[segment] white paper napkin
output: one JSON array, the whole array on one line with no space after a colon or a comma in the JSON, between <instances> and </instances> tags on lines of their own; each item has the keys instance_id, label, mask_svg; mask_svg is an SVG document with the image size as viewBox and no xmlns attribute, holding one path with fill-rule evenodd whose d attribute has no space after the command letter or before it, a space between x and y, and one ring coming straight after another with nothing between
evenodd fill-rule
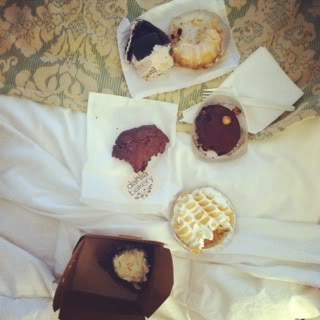
<instances>
[{"instance_id":1,"label":"white paper napkin","mask_svg":"<svg viewBox=\"0 0 320 320\"><path fill-rule=\"evenodd\" d=\"M138 76L132 66L126 63L124 57L125 47L129 38L130 28L130 23L128 19L123 19L119 26L117 31L118 47L123 71L131 97L141 98L163 92L171 91L202 83L223 75L233 70L239 63L240 56L231 34L230 35L229 44L224 57L216 66L207 69L199 70L194 70L178 67L171 68L168 73L152 81L146 81ZM224 24L229 28L229 24L223 0L208 1L208 0L174 0L166 4L157 7L147 12L140 17L141 18L149 21L168 34L170 23L172 19L189 11L202 9L212 11L219 15Z\"/></svg>"},{"instance_id":2,"label":"white paper napkin","mask_svg":"<svg viewBox=\"0 0 320 320\"><path fill-rule=\"evenodd\" d=\"M295 85L281 68L268 50L264 47L260 47L241 64L220 86L222 88L230 88L235 93L241 96L247 97L272 104L286 105L291 106L303 95L303 91ZM249 132L254 134L260 132L281 115L284 112L280 110L261 108L256 108L243 104L243 107L247 118L248 128ZM196 105L183 112L183 121L188 122L192 122L197 113L200 105Z\"/></svg>"},{"instance_id":3,"label":"white paper napkin","mask_svg":"<svg viewBox=\"0 0 320 320\"><path fill-rule=\"evenodd\" d=\"M89 97L87 119L87 160L83 172L81 196L83 201L95 207L108 209L113 212L132 213L157 213L167 206L175 192L179 189L178 180L175 174L175 168L173 148L175 144L177 109L177 104L148 100L141 100L105 94L90 93ZM145 172L136 174L129 163L112 157L112 149L118 135L126 130L148 124L154 124L166 134L170 141L167 145L165 152L151 159Z\"/></svg>"}]
</instances>

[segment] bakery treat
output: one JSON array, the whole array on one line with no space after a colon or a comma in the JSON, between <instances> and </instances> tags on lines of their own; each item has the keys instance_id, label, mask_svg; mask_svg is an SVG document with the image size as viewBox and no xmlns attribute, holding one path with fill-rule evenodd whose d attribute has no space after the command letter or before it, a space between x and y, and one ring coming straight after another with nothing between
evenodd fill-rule
<instances>
[{"instance_id":1,"label":"bakery treat","mask_svg":"<svg viewBox=\"0 0 320 320\"><path fill-rule=\"evenodd\" d=\"M171 224L174 232L178 240L189 250L195 253L199 253L203 250L218 246L227 240L233 232L235 224L235 215L230 203L221 193L209 187L194 190L189 193L182 193L175 202L173 208Z\"/></svg>"},{"instance_id":2,"label":"bakery treat","mask_svg":"<svg viewBox=\"0 0 320 320\"><path fill-rule=\"evenodd\" d=\"M166 73L174 64L173 59L170 54L171 50L171 42L169 37L161 30L146 20L138 19L131 24L131 31L125 52L126 61L131 64L138 74L138 75L146 80L150 80L155 78L162 74Z\"/></svg>"},{"instance_id":3,"label":"bakery treat","mask_svg":"<svg viewBox=\"0 0 320 320\"><path fill-rule=\"evenodd\" d=\"M247 150L248 134L246 118L242 108L239 102L231 96L213 94L200 104L200 110L197 115L192 129L193 147L196 154L202 159L212 161L232 159L241 155Z\"/></svg>"},{"instance_id":4,"label":"bakery treat","mask_svg":"<svg viewBox=\"0 0 320 320\"><path fill-rule=\"evenodd\" d=\"M145 125L137 128L130 129L123 132L118 136L113 147L112 156L117 159L127 161L132 166L133 170L137 173L145 170L148 164L152 157L165 152L166 145L169 141L168 137L159 129L154 125Z\"/></svg>"},{"instance_id":5,"label":"bakery treat","mask_svg":"<svg viewBox=\"0 0 320 320\"><path fill-rule=\"evenodd\" d=\"M225 106L218 104L214 104L203 107L196 118L195 123L195 141L197 148L204 152L213 151L219 156L228 154L229 153L236 148L239 142L241 134L241 128L237 116L237 114Z\"/></svg>"},{"instance_id":6,"label":"bakery treat","mask_svg":"<svg viewBox=\"0 0 320 320\"><path fill-rule=\"evenodd\" d=\"M204 10L196 10L182 15L173 19L170 26L170 32L172 43L172 56L176 64L183 67L195 69L208 68L218 61L222 54L224 31L219 17L212 12Z\"/></svg>"},{"instance_id":7,"label":"bakery treat","mask_svg":"<svg viewBox=\"0 0 320 320\"><path fill-rule=\"evenodd\" d=\"M113 257L113 269L115 273L120 279L125 281L131 284L134 288L139 290L142 288L142 284L147 281L147 276L150 270L150 266L148 261L146 252L144 250L136 248L137 249L130 249L121 251Z\"/></svg>"}]
</instances>

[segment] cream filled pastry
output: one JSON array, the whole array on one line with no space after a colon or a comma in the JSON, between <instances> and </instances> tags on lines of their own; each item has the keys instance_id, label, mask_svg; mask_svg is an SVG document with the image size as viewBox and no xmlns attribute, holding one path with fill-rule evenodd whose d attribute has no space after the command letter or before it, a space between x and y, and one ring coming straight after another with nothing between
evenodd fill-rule
<instances>
[{"instance_id":1,"label":"cream filled pastry","mask_svg":"<svg viewBox=\"0 0 320 320\"><path fill-rule=\"evenodd\" d=\"M141 289L142 283L147 281L147 275L150 270L150 266L147 259L147 256L144 250L138 249L130 249L122 251L113 257L113 268L115 273L119 278L132 284L133 287L137 289Z\"/></svg>"},{"instance_id":2,"label":"cream filled pastry","mask_svg":"<svg viewBox=\"0 0 320 320\"><path fill-rule=\"evenodd\" d=\"M174 231L179 240L190 250L197 253L203 250L217 245L223 242L229 233L233 231L235 219L233 210L228 200L223 195L212 188L205 188L197 189L190 193L181 194L176 201L173 208L172 225Z\"/></svg>"},{"instance_id":3,"label":"cream filled pastry","mask_svg":"<svg viewBox=\"0 0 320 320\"><path fill-rule=\"evenodd\" d=\"M161 30L146 20L138 19L132 23L131 32L126 48L126 61L131 64L139 76L147 80L151 80L167 72L174 64L173 59L171 56L171 45L170 38Z\"/></svg>"}]
</instances>

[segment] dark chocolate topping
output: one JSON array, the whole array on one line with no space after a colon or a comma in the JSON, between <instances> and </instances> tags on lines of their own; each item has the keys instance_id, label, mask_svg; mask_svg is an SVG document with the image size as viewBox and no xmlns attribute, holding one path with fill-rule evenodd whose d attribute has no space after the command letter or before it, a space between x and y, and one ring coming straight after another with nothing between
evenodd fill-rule
<instances>
[{"instance_id":1,"label":"dark chocolate topping","mask_svg":"<svg viewBox=\"0 0 320 320\"><path fill-rule=\"evenodd\" d=\"M221 105L210 105L201 109L201 110L195 121L198 147L205 151L213 150L220 156L228 153L235 148L240 139L241 128L238 119L234 112ZM224 122L223 117L229 117L231 121Z\"/></svg>"},{"instance_id":2,"label":"dark chocolate topping","mask_svg":"<svg viewBox=\"0 0 320 320\"><path fill-rule=\"evenodd\" d=\"M146 125L140 127L127 130L121 133L116 140L115 144L113 148L112 156L121 160L124 160L130 163L136 173L140 172L145 170L148 164L152 157L164 152L166 145L169 141L168 137L159 129L154 125Z\"/></svg>"},{"instance_id":3,"label":"dark chocolate topping","mask_svg":"<svg viewBox=\"0 0 320 320\"><path fill-rule=\"evenodd\" d=\"M137 60L141 60L152 53L152 51L155 45L161 45L165 46L170 44L170 40L168 36L161 30L146 20L142 20L138 19L135 23L134 27L130 36L132 40L128 42L126 50L126 57L127 61L131 62L133 54ZM128 45L130 46L128 49Z\"/></svg>"}]
</instances>

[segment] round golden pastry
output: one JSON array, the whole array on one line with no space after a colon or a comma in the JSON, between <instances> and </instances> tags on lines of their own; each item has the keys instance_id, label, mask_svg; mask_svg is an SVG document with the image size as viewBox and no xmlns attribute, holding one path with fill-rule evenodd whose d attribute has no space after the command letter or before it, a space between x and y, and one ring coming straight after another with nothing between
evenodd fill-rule
<instances>
[{"instance_id":1,"label":"round golden pastry","mask_svg":"<svg viewBox=\"0 0 320 320\"><path fill-rule=\"evenodd\" d=\"M226 197L216 190L210 187L204 187L188 192L181 193L176 200L173 206L171 223L172 229L178 241L188 250L195 253L199 253L204 250L226 244L233 234L236 220L235 213L231 204Z\"/></svg>"},{"instance_id":2,"label":"round golden pastry","mask_svg":"<svg viewBox=\"0 0 320 320\"><path fill-rule=\"evenodd\" d=\"M212 12L204 10L196 10L182 15L173 19L170 26L170 32L172 44L172 56L176 65L193 69L198 69L210 67L218 61L222 54L224 32L220 18Z\"/></svg>"}]
</instances>

